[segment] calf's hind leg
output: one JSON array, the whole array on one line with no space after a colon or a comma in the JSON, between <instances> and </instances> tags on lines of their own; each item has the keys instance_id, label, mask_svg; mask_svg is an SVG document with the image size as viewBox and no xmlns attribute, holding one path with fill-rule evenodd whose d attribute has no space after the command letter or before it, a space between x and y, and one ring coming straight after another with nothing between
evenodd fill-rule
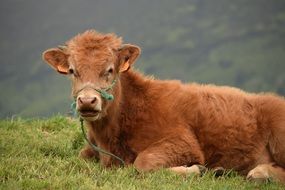
<instances>
[{"instance_id":1,"label":"calf's hind leg","mask_svg":"<svg viewBox=\"0 0 285 190\"><path fill-rule=\"evenodd\" d=\"M195 136L191 134L188 130L184 130L178 132L178 131L174 134L168 136L152 144L146 149L140 153L138 155L134 163L135 168L139 171L143 171L143 172L156 170L162 168L169 168L169 170L179 174L194 173L199 173L204 167L192 166L192 165L196 164L203 165L204 163L204 156L199 145ZM193 167L185 167L187 166L191 166Z\"/></svg>"},{"instance_id":2,"label":"calf's hind leg","mask_svg":"<svg viewBox=\"0 0 285 190\"><path fill-rule=\"evenodd\" d=\"M285 99L280 97L270 96L268 97L262 101L263 103L261 109L261 119L259 119L263 124L265 128L270 130L269 142L268 142L270 154L273 159L275 163L284 168L285 168Z\"/></svg>"},{"instance_id":3,"label":"calf's hind leg","mask_svg":"<svg viewBox=\"0 0 285 190\"><path fill-rule=\"evenodd\" d=\"M284 98L273 96L267 96L260 99L262 103L260 115L262 117L258 120L264 125L264 129L269 129L270 131L269 139L268 144L270 155L272 159L273 163L266 163L258 165L248 173L247 178L255 180L259 180L263 181L270 178L280 181L285 185L285 142L284 144L285 136L285 103Z\"/></svg>"}]
</instances>

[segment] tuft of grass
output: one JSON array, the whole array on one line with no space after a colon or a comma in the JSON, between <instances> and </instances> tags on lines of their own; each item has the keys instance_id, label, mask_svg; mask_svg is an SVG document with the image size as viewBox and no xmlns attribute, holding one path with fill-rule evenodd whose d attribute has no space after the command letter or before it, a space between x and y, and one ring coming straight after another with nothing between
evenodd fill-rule
<instances>
[{"instance_id":1,"label":"tuft of grass","mask_svg":"<svg viewBox=\"0 0 285 190\"><path fill-rule=\"evenodd\" d=\"M209 189L214 190L241 189L285 189L279 184L274 182L263 184L258 184L246 181L243 177L233 173L227 174L219 178L215 178L212 172L208 172L201 177L191 175L183 177L170 173L163 169L159 171L150 173L138 173L133 167L105 169L94 161L86 161L78 158L78 154L80 149L85 143L81 134L79 123L75 120L61 116L56 116L49 119L23 119L19 118L0 121L0 189L68 189L153 189Z\"/></svg>"}]
</instances>

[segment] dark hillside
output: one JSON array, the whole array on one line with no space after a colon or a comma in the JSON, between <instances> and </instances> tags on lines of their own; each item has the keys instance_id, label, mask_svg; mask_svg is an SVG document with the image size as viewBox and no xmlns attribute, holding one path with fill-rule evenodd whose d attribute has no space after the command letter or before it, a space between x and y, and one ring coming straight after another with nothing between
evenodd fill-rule
<instances>
[{"instance_id":1,"label":"dark hillside","mask_svg":"<svg viewBox=\"0 0 285 190\"><path fill-rule=\"evenodd\" d=\"M142 47L143 53L135 67L146 73L164 79L174 78L189 81L235 86L252 92L271 91L285 96L285 0L279 0L240 0L236 1L218 0L214 1L198 0L165 1L113 0L84 1L69 0L55 1L57 0L41 1L31 0L27 1L15 0L1 0L0 5L1 40L0 47L0 89L0 117L16 115L29 116L47 116L59 112L64 113L68 112L70 101L69 95L70 87L68 80L52 71L41 59L41 54L46 48L57 46L76 34L90 28L94 28L102 32L113 32L124 37L126 42L136 44Z\"/></svg>"}]
</instances>

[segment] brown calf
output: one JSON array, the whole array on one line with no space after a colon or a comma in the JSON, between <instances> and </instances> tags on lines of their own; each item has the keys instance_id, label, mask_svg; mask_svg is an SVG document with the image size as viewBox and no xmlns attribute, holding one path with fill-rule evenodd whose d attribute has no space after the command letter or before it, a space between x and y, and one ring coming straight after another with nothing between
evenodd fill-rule
<instances>
[{"instance_id":1,"label":"brown calf","mask_svg":"<svg viewBox=\"0 0 285 190\"><path fill-rule=\"evenodd\" d=\"M91 30L76 36L66 43L66 47L49 49L43 53L43 59L60 73L69 75L72 81L72 93L76 100L77 109L88 128L89 139L100 147L120 157L128 164L133 164L140 171L147 171L154 170L164 167L178 173L191 173L198 169L197 165L204 165L209 168L222 167L226 169L233 169L237 171L251 179L264 180L270 178L285 182L285 102L283 98L273 95L247 93L235 88L225 87L219 87L212 85L183 84L178 81L163 81L150 78L130 69L141 52L138 46L127 44L122 44L122 40L113 34L103 34ZM114 158L99 154L92 150L90 146L86 146L80 153L83 158L98 157L104 166L116 165L120 162ZM109 87L108 92L114 96L113 102L105 99L100 90Z\"/></svg>"}]
</instances>

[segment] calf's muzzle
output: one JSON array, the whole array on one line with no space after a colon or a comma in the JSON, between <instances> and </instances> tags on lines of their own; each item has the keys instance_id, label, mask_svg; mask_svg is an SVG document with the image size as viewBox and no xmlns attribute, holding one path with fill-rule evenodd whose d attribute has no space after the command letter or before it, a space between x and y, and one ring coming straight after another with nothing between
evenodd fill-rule
<instances>
[{"instance_id":1,"label":"calf's muzzle","mask_svg":"<svg viewBox=\"0 0 285 190\"><path fill-rule=\"evenodd\" d=\"M81 116L82 117L88 119L88 118L92 120L95 118L99 117L100 114L102 109L102 102L100 96L95 91L91 89L86 89L88 90L82 90L76 98L77 106L76 105L77 110Z\"/></svg>"}]
</instances>

